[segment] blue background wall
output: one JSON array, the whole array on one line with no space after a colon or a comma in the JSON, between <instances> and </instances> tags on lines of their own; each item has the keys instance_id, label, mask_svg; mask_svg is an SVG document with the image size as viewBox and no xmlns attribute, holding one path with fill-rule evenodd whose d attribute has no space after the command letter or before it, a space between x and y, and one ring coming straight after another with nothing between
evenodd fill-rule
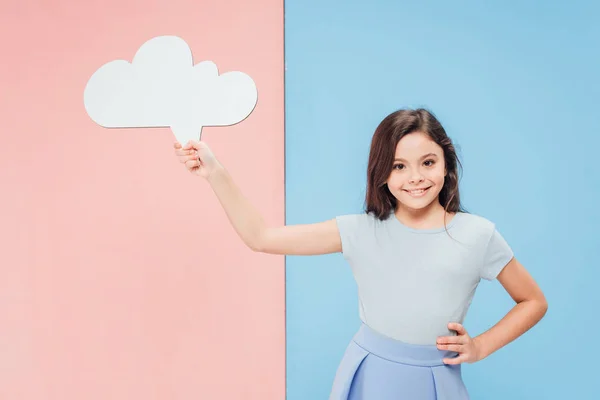
<instances>
[{"instance_id":1,"label":"blue background wall","mask_svg":"<svg viewBox=\"0 0 600 400\"><path fill-rule=\"evenodd\" d=\"M598 327L599 230L600 168L598 159L600 140L600 7L592 2L517 1L487 5L471 2L336 1L292 0L286 2L286 224L311 223L362 210L365 190L366 165L370 139L379 121L397 108L425 106L435 112L457 145L464 169L460 192L466 209L494 221L517 255L542 287L551 306L543 321L515 342L478 363L463 365L465 380L473 399L597 399L595 368L600 355L595 338ZM289 400L326 399L344 349L359 325L356 289L350 270L340 254L320 257L287 257L287 379ZM482 282L464 324L473 337L496 323L514 304L498 282Z\"/></svg>"}]
</instances>

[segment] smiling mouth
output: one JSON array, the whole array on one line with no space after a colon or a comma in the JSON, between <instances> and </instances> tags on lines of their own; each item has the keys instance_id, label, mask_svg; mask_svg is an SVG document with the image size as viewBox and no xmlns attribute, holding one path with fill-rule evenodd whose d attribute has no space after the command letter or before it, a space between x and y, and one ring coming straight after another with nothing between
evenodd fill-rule
<instances>
[{"instance_id":1,"label":"smiling mouth","mask_svg":"<svg viewBox=\"0 0 600 400\"><path fill-rule=\"evenodd\" d=\"M423 189L407 190L404 189L405 193L406 192L413 197L419 197L425 194L431 187L428 187Z\"/></svg>"}]
</instances>

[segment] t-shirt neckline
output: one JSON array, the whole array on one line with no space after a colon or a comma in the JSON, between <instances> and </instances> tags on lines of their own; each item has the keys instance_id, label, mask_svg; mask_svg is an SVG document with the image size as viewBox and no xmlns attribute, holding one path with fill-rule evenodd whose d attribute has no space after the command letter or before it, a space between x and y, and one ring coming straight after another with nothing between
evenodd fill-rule
<instances>
[{"instance_id":1,"label":"t-shirt neckline","mask_svg":"<svg viewBox=\"0 0 600 400\"><path fill-rule=\"evenodd\" d=\"M422 234L431 234L443 232L455 225L456 222L462 214L461 212L457 212L452 218L446 225L446 227L442 226L443 227L422 229L414 228L410 227L404 224L398 219L392 210L390 217L393 223L398 226L402 229L409 232L413 233Z\"/></svg>"}]
</instances>

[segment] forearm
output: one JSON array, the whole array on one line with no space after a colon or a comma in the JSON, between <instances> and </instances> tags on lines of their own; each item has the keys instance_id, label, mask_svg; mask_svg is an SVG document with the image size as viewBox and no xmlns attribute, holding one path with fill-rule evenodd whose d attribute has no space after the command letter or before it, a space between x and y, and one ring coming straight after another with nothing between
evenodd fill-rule
<instances>
[{"instance_id":1,"label":"forearm","mask_svg":"<svg viewBox=\"0 0 600 400\"><path fill-rule=\"evenodd\" d=\"M543 299L533 299L519 302L496 324L490 329L478 336L473 338L477 345L479 355L479 359L483 359L511 342L523 334L540 321L547 311L547 302Z\"/></svg>"},{"instance_id":2,"label":"forearm","mask_svg":"<svg viewBox=\"0 0 600 400\"><path fill-rule=\"evenodd\" d=\"M244 196L228 172L224 167L220 166L211 173L207 179L223 208L227 216L235 230L247 246L256 251L260 249L260 238L265 226L265 222L260 214Z\"/></svg>"}]
</instances>

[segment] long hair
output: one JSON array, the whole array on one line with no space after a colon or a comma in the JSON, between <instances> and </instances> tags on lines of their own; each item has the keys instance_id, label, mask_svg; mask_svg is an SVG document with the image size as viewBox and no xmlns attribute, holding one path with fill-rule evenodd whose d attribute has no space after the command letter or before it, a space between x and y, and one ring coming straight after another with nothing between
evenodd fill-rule
<instances>
[{"instance_id":1,"label":"long hair","mask_svg":"<svg viewBox=\"0 0 600 400\"><path fill-rule=\"evenodd\" d=\"M433 113L423 108L417 109L401 109L390 114L380 122L374 133L371 143L367 172L367 186L365 204L365 212L371 213L379 219L384 220L388 218L397 205L397 200L389 190L386 182L392 170L397 144L404 136L414 132L423 132L443 149L447 175L439 195L439 202L448 213L467 212L460 203L459 186L459 167L462 173L462 166L456 154L455 147L442 126Z\"/></svg>"}]
</instances>

